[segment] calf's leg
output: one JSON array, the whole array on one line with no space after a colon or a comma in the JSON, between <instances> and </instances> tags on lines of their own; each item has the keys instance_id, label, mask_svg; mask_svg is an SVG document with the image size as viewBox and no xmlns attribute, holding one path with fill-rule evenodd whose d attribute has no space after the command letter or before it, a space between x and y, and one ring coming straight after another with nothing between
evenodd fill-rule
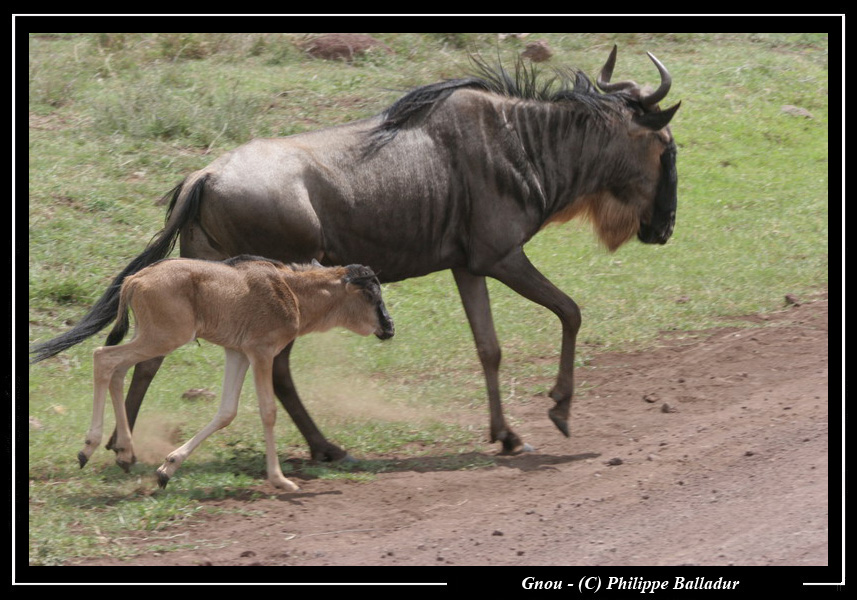
<instances>
[{"instance_id":1,"label":"calf's leg","mask_svg":"<svg viewBox=\"0 0 857 600\"><path fill-rule=\"evenodd\" d=\"M94 393L92 414L90 427L86 435L84 447L78 454L79 467L84 467L100 442L102 437L104 407L109 384L115 368L106 361L103 355L104 348L97 348L93 355L93 375Z\"/></svg>"},{"instance_id":2,"label":"calf's leg","mask_svg":"<svg viewBox=\"0 0 857 600\"><path fill-rule=\"evenodd\" d=\"M127 472L129 468L135 461L130 429L125 411L123 392L124 377L130 367L136 363L152 357L141 351L140 344L133 342L123 346L108 346L97 348L93 355L94 389L93 412L91 425L87 435L84 448L77 456L81 467L85 466L101 439L103 428L103 416L106 394L110 392L116 420L116 429L112 444L117 456L117 464Z\"/></svg>"},{"instance_id":3,"label":"calf's leg","mask_svg":"<svg viewBox=\"0 0 857 600\"><path fill-rule=\"evenodd\" d=\"M249 364L247 357L237 350L225 349L226 359L220 406L216 415L208 424L187 442L169 454L162 466L156 470L159 486L164 488L185 459L209 436L216 431L225 427L233 421L236 415L241 390Z\"/></svg>"},{"instance_id":4,"label":"calf's leg","mask_svg":"<svg viewBox=\"0 0 857 600\"><path fill-rule=\"evenodd\" d=\"M299 487L283 475L280 465L276 445L274 429L276 418L276 408L273 384L273 357L257 357L250 358L253 369L253 374L259 406L260 415L263 425L266 450L266 462L267 474L269 482L276 487L288 491L297 491Z\"/></svg>"},{"instance_id":5,"label":"calf's leg","mask_svg":"<svg viewBox=\"0 0 857 600\"><path fill-rule=\"evenodd\" d=\"M164 359L164 355L140 363L135 365L125 401L125 411L127 416L129 428L132 432L141 405L150 384L160 367ZM106 446L107 450L114 450L116 439L116 432L115 429Z\"/></svg>"},{"instance_id":6,"label":"calf's leg","mask_svg":"<svg viewBox=\"0 0 857 600\"><path fill-rule=\"evenodd\" d=\"M130 472L130 467L136 462L130 426L125 410L123 393L125 376L130 365L118 365L111 377L109 387L116 421L114 450L116 454L116 462L126 473Z\"/></svg>"}]
</instances>

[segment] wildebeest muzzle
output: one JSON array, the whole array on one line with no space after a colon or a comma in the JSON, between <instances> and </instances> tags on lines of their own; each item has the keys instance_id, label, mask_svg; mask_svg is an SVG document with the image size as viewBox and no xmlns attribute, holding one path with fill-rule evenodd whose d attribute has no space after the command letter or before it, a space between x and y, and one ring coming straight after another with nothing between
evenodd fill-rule
<instances>
[{"instance_id":1,"label":"wildebeest muzzle","mask_svg":"<svg viewBox=\"0 0 857 600\"><path fill-rule=\"evenodd\" d=\"M673 140L661 156L661 172L656 192L651 220L647 223L642 223L638 232L638 238L642 243L657 244L665 244L673 233L677 203L677 188L676 147Z\"/></svg>"}]
</instances>

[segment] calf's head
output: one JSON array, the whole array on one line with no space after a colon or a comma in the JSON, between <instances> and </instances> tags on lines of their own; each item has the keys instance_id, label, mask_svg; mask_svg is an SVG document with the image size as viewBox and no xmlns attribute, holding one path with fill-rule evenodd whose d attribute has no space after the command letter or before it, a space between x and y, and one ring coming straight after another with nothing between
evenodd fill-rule
<instances>
[{"instance_id":1,"label":"calf's head","mask_svg":"<svg viewBox=\"0 0 857 600\"><path fill-rule=\"evenodd\" d=\"M379 339L384 340L393 337L395 330L393 321L388 313L382 298L380 282L374 272L368 267L360 265L350 265L345 268L345 274L342 281L345 285L346 296L349 318L345 326L349 329L361 335L369 335L374 333Z\"/></svg>"}]
</instances>

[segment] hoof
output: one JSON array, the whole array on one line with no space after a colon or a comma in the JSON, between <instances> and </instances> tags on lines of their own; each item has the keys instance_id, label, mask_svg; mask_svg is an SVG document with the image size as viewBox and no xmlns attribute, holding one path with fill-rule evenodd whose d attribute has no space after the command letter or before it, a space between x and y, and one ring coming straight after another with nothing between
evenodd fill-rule
<instances>
[{"instance_id":1,"label":"hoof","mask_svg":"<svg viewBox=\"0 0 857 600\"><path fill-rule=\"evenodd\" d=\"M136 457L133 455L130 461L126 461L118 459L116 460L116 464L126 473L130 473L130 469L132 465L136 463Z\"/></svg>"},{"instance_id":2,"label":"hoof","mask_svg":"<svg viewBox=\"0 0 857 600\"><path fill-rule=\"evenodd\" d=\"M524 453L535 452L536 450L533 446L528 443L523 443L523 442L511 449L506 449L504 445L503 449L498 453L503 456L511 456L518 455Z\"/></svg>"},{"instance_id":3,"label":"hoof","mask_svg":"<svg viewBox=\"0 0 857 600\"><path fill-rule=\"evenodd\" d=\"M157 471L157 477L159 488L164 489L169 481L170 477L161 471Z\"/></svg>"},{"instance_id":4,"label":"hoof","mask_svg":"<svg viewBox=\"0 0 857 600\"><path fill-rule=\"evenodd\" d=\"M529 452L534 450L534 448L528 444L524 443L514 432L508 430L495 437L497 438L491 441L500 441L502 444L501 455L513 455L522 452Z\"/></svg>"},{"instance_id":5,"label":"hoof","mask_svg":"<svg viewBox=\"0 0 857 600\"><path fill-rule=\"evenodd\" d=\"M342 462L357 462L346 451L333 444L327 444L319 449L311 449L311 456L313 460L320 462L327 462L331 463Z\"/></svg>"},{"instance_id":6,"label":"hoof","mask_svg":"<svg viewBox=\"0 0 857 600\"><path fill-rule=\"evenodd\" d=\"M548 411L549 417L558 429L562 432L565 437L570 437L570 434L567 420L556 416L551 412L553 411Z\"/></svg>"},{"instance_id":7,"label":"hoof","mask_svg":"<svg viewBox=\"0 0 857 600\"><path fill-rule=\"evenodd\" d=\"M81 468L82 468L86 465L88 461L88 457L86 455L82 450L78 454L78 459L80 467Z\"/></svg>"},{"instance_id":8,"label":"hoof","mask_svg":"<svg viewBox=\"0 0 857 600\"><path fill-rule=\"evenodd\" d=\"M300 490L299 486L288 480L280 482L272 483L276 488L282 490L286 492L296 492Z\"/></svg>"}]
</instances>

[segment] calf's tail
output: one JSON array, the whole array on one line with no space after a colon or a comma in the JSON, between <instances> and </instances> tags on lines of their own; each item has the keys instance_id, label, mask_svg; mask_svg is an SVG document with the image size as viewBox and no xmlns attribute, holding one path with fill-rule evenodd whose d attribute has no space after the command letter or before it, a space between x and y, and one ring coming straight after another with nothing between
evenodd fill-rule
<instances>
[{"instance_id":1,"label":"calf's tail","mask_svg":"<svg viewBox=\"0 0 857 600\"><path fill-rule=\"evenodd\" d=\"M126 335L130 325L129 312L129 304L133 286L125 285L120 288L119 303L117 310L116 321L105 342L105 346L113 346L119 344Z\"/></svg>"}]
</instances>

